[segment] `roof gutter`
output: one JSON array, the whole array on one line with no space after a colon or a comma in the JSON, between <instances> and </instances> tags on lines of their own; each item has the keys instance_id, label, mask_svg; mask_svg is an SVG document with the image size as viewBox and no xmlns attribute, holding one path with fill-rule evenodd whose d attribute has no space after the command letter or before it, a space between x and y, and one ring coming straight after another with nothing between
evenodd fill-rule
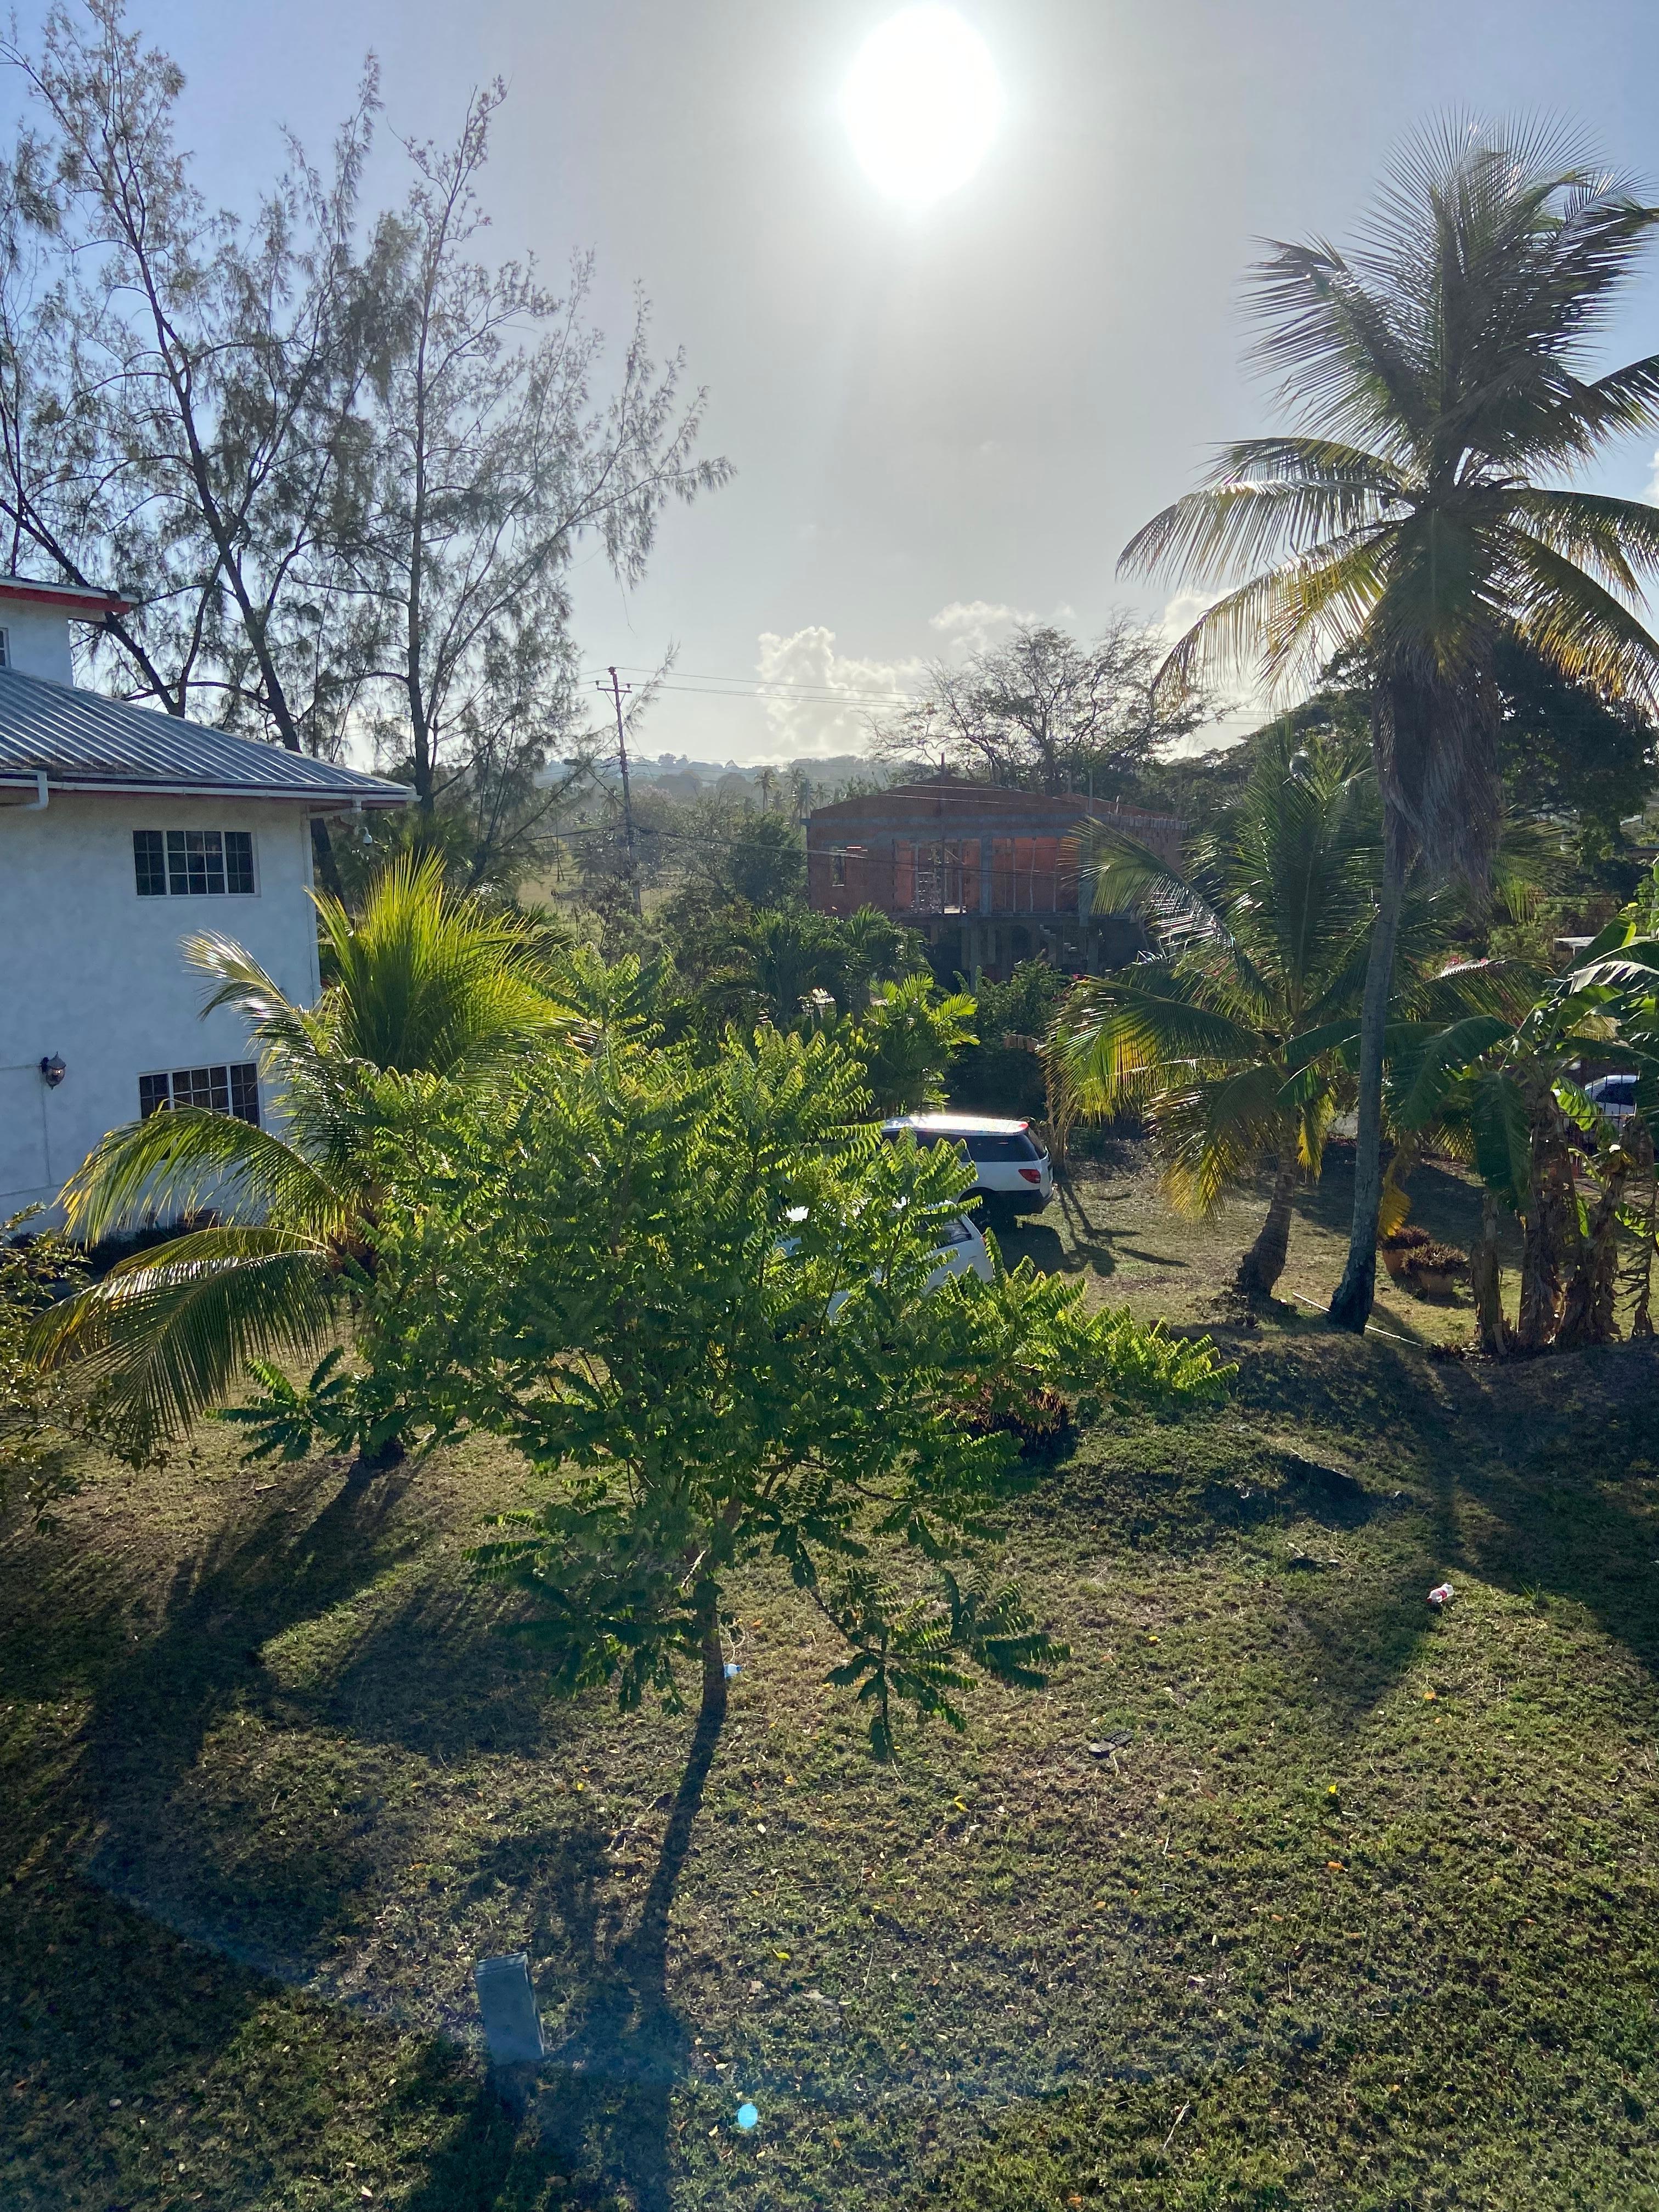
<instances>
[{"instance_id":1,"label":"roof gutter","mask_svg":"<svg viewBox=\"0 0 1659 2212\"><path fill-rule=\"evenodd\" d=\"M150 781L101 781L61 775L52 779L57 790L140 797L166 797L287 801L308 805L313 811L331 812L356 811L363 807L394 807L408 804L412 794L403 787L349 793L284 786L271 787ZM0 772L0 788L46 788L47 771L33 770L20 774ZM41 798L18 811L39 811L46 802Z\"/></svg>"}]
</instances>

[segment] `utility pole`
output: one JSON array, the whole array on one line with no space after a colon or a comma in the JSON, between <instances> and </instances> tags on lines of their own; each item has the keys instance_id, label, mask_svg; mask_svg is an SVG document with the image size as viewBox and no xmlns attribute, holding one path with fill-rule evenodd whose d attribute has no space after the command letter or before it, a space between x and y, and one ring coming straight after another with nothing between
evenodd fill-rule
<instances>
[{"instance_id":1,"label":"utility pole","mask_svg":"<svg viewBox=\"0 0 1659 2212\"><path fill-rule=\"evenodd\" d=\"M609 684L596 681L596 690L611 694L614 704L621 776L629 879L633 910L637 918L642 914L637 871L635 842L623 704L623 696L631 694L632 685L621 685L616 666L608 668Z\"/></svg>"}]
</instances>

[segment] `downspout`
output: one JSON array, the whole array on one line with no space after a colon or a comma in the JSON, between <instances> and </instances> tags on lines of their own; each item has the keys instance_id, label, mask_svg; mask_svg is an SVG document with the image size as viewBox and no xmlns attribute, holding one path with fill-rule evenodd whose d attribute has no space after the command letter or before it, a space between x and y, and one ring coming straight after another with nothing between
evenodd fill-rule
<instances>
[{"instance_id":1,"label":"downspout","mask_svg":"<svg viewBox=\"0 0 1659 2212\"><path fill-rule=\"evenodd\" d=\"M49 805L49 793L47 773L45 769L36 769L35 774L37 797L32 801L28 802L17 811L46 811Z\"/></svg>"}]
</instances>

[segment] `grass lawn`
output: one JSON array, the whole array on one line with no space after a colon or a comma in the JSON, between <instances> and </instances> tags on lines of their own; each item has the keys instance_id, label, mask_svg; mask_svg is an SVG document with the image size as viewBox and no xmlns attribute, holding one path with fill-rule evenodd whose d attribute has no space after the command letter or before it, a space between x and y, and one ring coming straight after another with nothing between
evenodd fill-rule
<instances>
[{"instance_id":1,"label":"grass lawn","mask_svg":"<svg viewBox=\"0 0 1659 2212\"><path fill-rule=\"evenodd\" d=\"M1632 1346L1498 1370L1427 1356L1469 1318L1386 1291L1366 1341L1334 1338L1304 1306L1226 1336L1242 1371L1231 1404L1183 1425L1103 1425L1039 1481L1013 1518L1008 1553L1074 1657L1042 1694L976 1693L968 1735L913 1734L896 1771L872 1767L854 1714L820 1679L835 1656L783 1585L763 1574L744 1600L732 1717L678 1893L665 2000L616 1972L612 1954L648 1878L690 1721L545 1704L464 1565L483 1516L524 1494L523 1471L485 1446L356 1488L338 1462L250 1471L217 1431L161 1474L103 1474L66 1509L62 1533L7 1543L1 1676L0 2203L9 2212L393 2206L414 2212L888 2206L967 2212L1078 2207L1659 2207L1655 1662L1659 1657L1659 1349ZM1097 1159L1010 1248L1101 1276L1103 1296L1200 1320L1255 1224L1243 1206L1201 1232L1170 1219L1135 1147ZM478 2064L472 1960L527 1948L554 2057L521 2115L506 2111ZM1300 1212L1285 1287L1322 1304L1339 1269L1346 1198L1337 1159ZM1454 1176L1423 1171L1416 1218L1467 1242L1474 1201ZM1446 1575L1458 1595L1443 1616L1424 1601Z\"/></svg>"}]
</instances>

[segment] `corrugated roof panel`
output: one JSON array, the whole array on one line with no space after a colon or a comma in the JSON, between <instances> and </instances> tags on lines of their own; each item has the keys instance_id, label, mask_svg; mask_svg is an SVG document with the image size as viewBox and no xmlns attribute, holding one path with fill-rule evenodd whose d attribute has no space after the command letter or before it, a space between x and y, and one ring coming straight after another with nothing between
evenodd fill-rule
<instances>
[{"instance_id":1,"label":"corrugated roof panel","mask_svg":"<svg viewBox=\"0 0 1659 2212\"><path fill-rule=\"evenodd\" d=\"M33 781L41 769L57 787L198 787L205 791L293 799L342 799L380 806L407 803L408 787L265 743L222 732L167 714L9 670L0 670L0 782Z\"/></svg>"}]
</instances>

